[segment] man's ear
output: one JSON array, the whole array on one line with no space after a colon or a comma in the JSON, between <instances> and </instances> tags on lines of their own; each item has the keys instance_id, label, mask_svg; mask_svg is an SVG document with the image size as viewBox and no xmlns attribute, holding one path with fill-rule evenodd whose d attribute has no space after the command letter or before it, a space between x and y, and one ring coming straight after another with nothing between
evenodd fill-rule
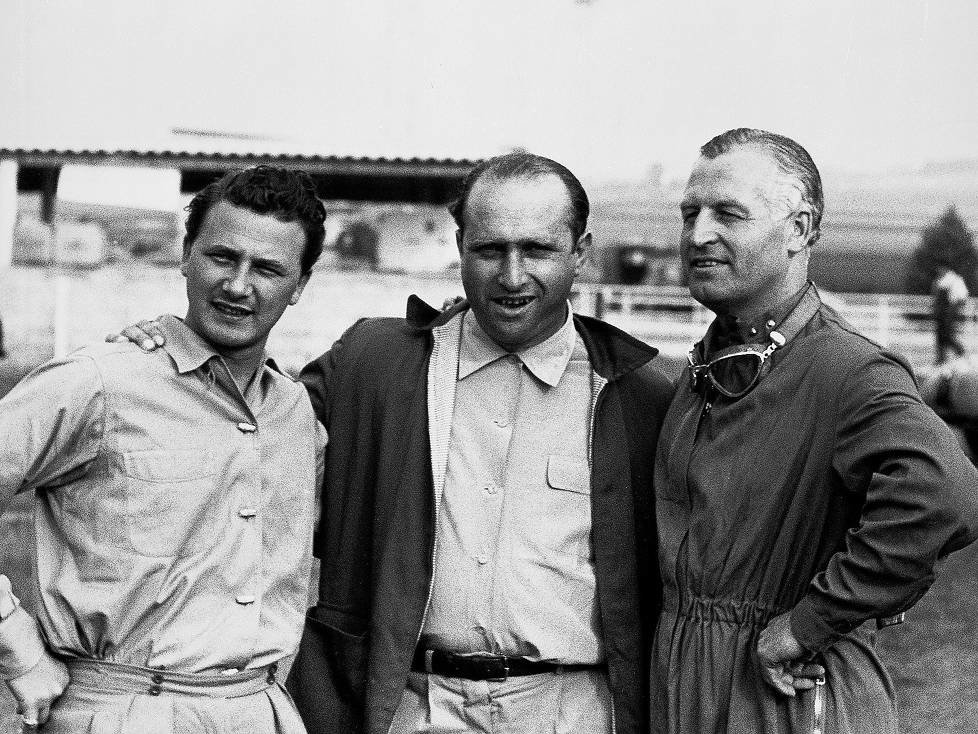
<instances>
[{"instance_id":1,"label":"man's ear","mask_svg":"<svg viewBox=\"0 0 978 734\"><path fill-rule=\"evenodd\" d=\"M788 245L788 251L791 253L799 252L809 245L812 234L813 218L811 210L807 205L803 204L801 208L792 215L791 220L791 239Z\"/></svg>"},{"instance_id":2,"label":"man's ear","mask_svg":"<svg viewBox=\"0 0 978 734\"><path fill-rule=\"evenodd\" d=\"M298 302L304 289L310 278L311 273L306 273L301 276L297 285L290 298L289 305L296 305Z\"/></svg>"},{"instance_id":3,"label":"man's ear","mask_svg":"<svg viewBox=\"0 0 978 734\"><path fill-rule=\"evenodd\" d=\"M574 247L576 257L575 266L575 275L579 275L582 269L584 264L590 256L592 244L592 236L590 232L587 232L579 237Z\"/></svg>"}]
</instances>

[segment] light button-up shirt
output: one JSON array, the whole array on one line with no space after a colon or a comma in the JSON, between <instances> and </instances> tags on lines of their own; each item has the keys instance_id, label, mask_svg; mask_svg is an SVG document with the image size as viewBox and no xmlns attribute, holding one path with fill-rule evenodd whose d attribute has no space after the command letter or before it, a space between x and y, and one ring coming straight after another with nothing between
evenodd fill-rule
<instances>
[{"instance_id":1,"label":"light button-up shirt","mask_svg":"<svg viewBox=\"0 0 978 734\"><path fill-rule=\"evenodd\" d=\"M556 334L535 347L511 355L491 341L469 311L461 327L457 381L445 482L438 519L433 592L421 639L425 646L461 653L482 651L566 663L600 663L605 656L598 628L595 575L591 542L590 476L588 446L595 383L587 354L570 317Z\"/></svg>"},{"instance_id":2,"label":"light button-up shirt","mask_svg":"<svg viewBox=\"0 0 978 734\"><path fill-rule=\"evenodd\" d=\"M326 431L316 421L305 389L266 360L242 395L220 356L177 318L162 318L167 346L147 355L131 344L97 344L40 367L0 401L0 505L18 492L35 490L39 621L50 650L56 653L194 673L263 667L293 652L301 635L311 564L311 531ZM0 667L26 664L18 649L26 649L5 621L0 624Z\"/></svg>"}]
</instances>

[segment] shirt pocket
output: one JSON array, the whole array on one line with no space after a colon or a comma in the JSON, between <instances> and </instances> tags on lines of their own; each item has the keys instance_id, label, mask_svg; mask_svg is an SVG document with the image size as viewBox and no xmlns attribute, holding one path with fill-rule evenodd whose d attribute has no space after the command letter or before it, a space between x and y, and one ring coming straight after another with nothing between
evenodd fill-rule
<instances>
[{"instance_id":1,"label":"shirt pocket","mask_svg":"<svg viewBox=\"0 0 978 734\"><path fill-rule=\"evenodd\" d=\"M542 535L541 539L548 548L564 554L587 558L591 555L590 531L591 527L591 475L588 461L576 457L561 455L549 455L547 462L546 478L548 490L545 494L545 504L537 532Z\"/></svg>"},{"instance_id":2,"label":"shirt pocket","mask_svg":"<svg viewBox=\"0 0 978 734\"><path fill-rule=\"evenodd\" d=\"M193 450L151 450L124 453L122 457L125 477L125 516L129 537L134 550L139 554L152 557L181 557L194 554L218 539L216 525L222 500L215 491L215 462L211 453Z\"/></svg>"}]
</instances>

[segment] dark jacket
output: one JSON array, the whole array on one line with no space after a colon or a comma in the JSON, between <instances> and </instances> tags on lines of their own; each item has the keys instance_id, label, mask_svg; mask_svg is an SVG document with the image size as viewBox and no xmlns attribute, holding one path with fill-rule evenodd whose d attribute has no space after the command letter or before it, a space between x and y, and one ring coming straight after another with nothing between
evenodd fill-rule
<instances>
[{"instance_id":1,"label":"dark jacket","mask_svg":"<svg viewBox=\"0 0 978 734\"><path fill-rule=\"evenodd\" d=\"M287 684L310 732L386 734L405 687L426 604L432 572L434 497L427 413L427 375L433 328L446 322L467 304L441 314L413 296L408 303L408 319L365 319L354 325L322 356L308 365L300 375L329 434L322 514L314 552L322 561L318 604L309 611L306 632ZM600 611L618 734L637 734L648 730L648 659L661 594L656 562L652 464L659 430L672 390L667 378L648 364L657 351L602 321L575 315L575 325L587 349L593 369L608 381L595 407L592 456L592 531Z\"/></svg>"}]
</instances>

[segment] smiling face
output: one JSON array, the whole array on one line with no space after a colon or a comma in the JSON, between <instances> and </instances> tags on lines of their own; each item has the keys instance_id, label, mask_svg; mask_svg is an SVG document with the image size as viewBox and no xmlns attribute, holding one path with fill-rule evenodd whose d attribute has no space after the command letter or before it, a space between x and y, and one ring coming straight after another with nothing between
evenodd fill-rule
<instances>
[{"instance_id":1,"label":"smiling face","mask_svg":"<svg viewBox=\"0 0 978 734\"><path fill-rule=\"evenodd\" d=\"M301 274L301 260L305 245L305 234L299 222L283 222L270 215L261 215L222 200L216 203L208 212L198 235L184 255L180 270L187 279L188 310L185 321L186 325L211 344L219 354L235 359L260 358L270 331L288 306L297 302L309 275Z\"/></svg>"},{"instance_id":2,"label":"smiling face","mask_svg":"<svg viewBox=\"0 0 978 734\"><path fill-rule=\"evenodd\" d=\"M802 201L798 183L781 171L774 159L764 150L755 146L740 146L712 159L700 157L690 176L681 205L683 227L680 239L681 257L691 293L696 300L717 313L727 313L752 321L789 297L805 284L811 219L810 208Z\"/></svg>"},{"instance_id":3,"label":"smiling face","mask_svg":"<svg viewBox=\"0 0 978 734\"><path fill-rule=\"evenodd\" d=\"M553 174L501 179L486 174L478 179L469 194L464 211L464 229L457 235L464 291L478 323L491 339L508 351L518 351L539 344L559 330L567 316L567 303L574 280L583 262L590 239L589 233L575 239L570 227L570 198L565 184Z\"/></svg>"}]
</instances>

